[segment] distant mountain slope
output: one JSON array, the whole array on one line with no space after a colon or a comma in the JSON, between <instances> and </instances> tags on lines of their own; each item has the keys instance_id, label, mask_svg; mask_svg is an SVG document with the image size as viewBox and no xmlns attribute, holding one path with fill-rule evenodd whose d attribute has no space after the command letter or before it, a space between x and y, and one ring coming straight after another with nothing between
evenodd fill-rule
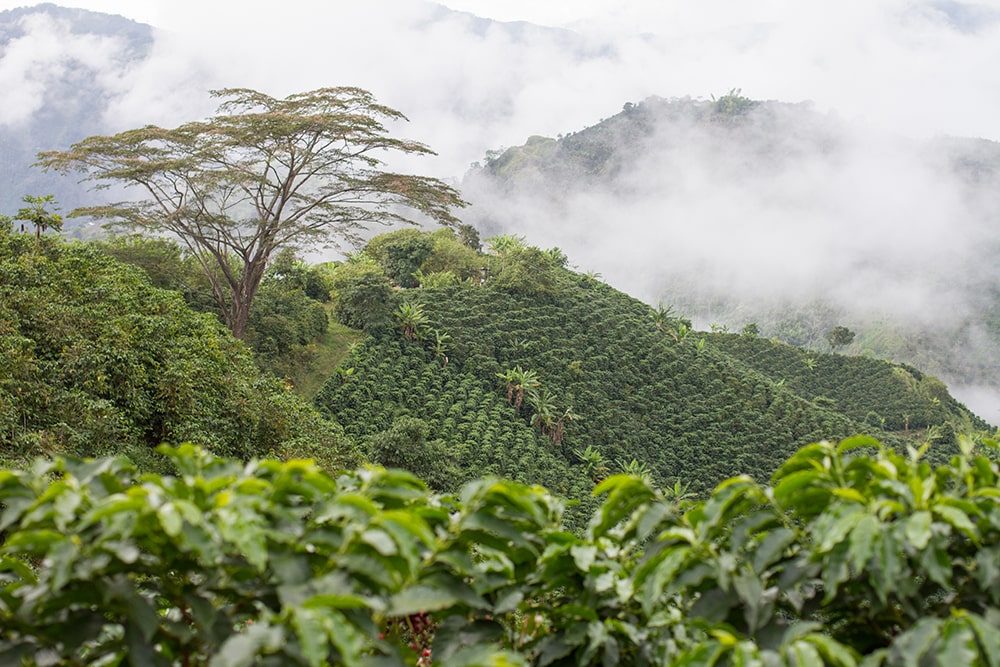
<instances>
[{"instance_id":1,"label":"distant mountain slope","mask_svg":"<svg viewBox=\"0 0 1000 667\"><path fill-rule=\"evenodd\" d=\"M989 425L950 395L941 381L910 366L895 364L866 357L810 352L772 340L747 335L714 333L708 335L708 341L714 347L729 354L805 399L818 404L827 404L869 428L884 429L904 434L913 431L931 431L930 437L952 441L955 430L967 434L989 430Z\"/></svg>"},{"instance_id":2,"label":"distant mountain slope","mask_svg":"<svg viewBox=\"0 0 1000 667\"><path fill-rule=\"evenodd\" d=\"M54 194L66 210L81 204L85 190L71 179L45 174L31 167L39 151L65 147L88 136L109 131L104 116L111 96L106 78L110 70L122 73L148 55L153 43L152 27L117 16L61 7L48 3L0 12L0 60L15 80L0 112L0 212L16 212L23 194Z\"/></svg>"},{"instance_id":3,"label":"distant mountain slope","mask_svg":"<svg viewBox=\"0 0 1000 667\"><path fill-rule=\"evenodd\" d=\"M713 321L736 328L757 321L763 333L797 345L822 348L824 334L833 326L847 324L859 333L853 352L869 351L879 357L908 362L941 377L964 399L978 399L962 387L976 385L991 388L974 406L995 421L1000 410L1000 302L997 298L1000 270L993 259L1000 246L1000 143L982 139L941 137L923 141L876 132L801 104L755 101L735 91L714 100L650 98L584 130L556 138L532 137L523 145L496 152L463 180L463 194L474 204L466 216L486 234L522 233L547 245L558 245L587 269L600 271L612 284L650 303L671 303L706 328Z\"/></svg>"}]
</instances>

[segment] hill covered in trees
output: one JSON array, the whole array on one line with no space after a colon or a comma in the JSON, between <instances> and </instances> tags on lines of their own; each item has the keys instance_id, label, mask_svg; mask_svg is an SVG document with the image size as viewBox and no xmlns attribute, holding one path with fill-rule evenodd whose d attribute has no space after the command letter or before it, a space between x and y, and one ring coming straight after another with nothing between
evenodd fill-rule
<instances>
[{"instance_id":1,"label":"hill covered in trees","mask_svg":"<svg viewBox=\"0 0 1000 667\"><path fill-rule=\"evenodd\" d=\"M590 127L554 138L532 137L523 145L493 152L464 178L463 194L473 204L466 217L486 234L521 233L542 244L557 244L583 266L602 272L610 283L651 304L670 303L706 330L713 323L736 330L753 321L764 335L813 350L827 350L824 335L836 325L847 325L859 334L848 352L905 362L942 378L964 400L992 420L1000 402L1000 328L996 327L998 273L992 258L1000 242L995 225L1000 205L1000 143L983 139L948 137L917 139L891 135L801 104L754 100L733 91L714 100L650 97Z\"/></svg>"},{"instance_id":2,"label":"hill covered in trees","mask_svg":"<svg viewBox=\"0 0 1000 667\"><path fill-rule=\"evenodd\" d=\"M462 245L453 233L406 230L374 238L365 253L333 270L335 314L368 332L316 397L317 406L341 424L376 462L408 468L442 489L484 475L498 475L548 487L573 499L586 499L594 483L618 470L645 474L656 483L703 494L721 480L740 473L767 479L777 462L805 443L862 432L879 433L892 442L933 435L935 455L954 451L956 433L982 432L990 427L952 398L941 382L908 367L867 358L806 352L753 335L697 333L685 317L652 308L588 275L565 269L566 259L558 249L542 251L515 237L492 238L488 255Z\"/></svg>"}]
</instances>

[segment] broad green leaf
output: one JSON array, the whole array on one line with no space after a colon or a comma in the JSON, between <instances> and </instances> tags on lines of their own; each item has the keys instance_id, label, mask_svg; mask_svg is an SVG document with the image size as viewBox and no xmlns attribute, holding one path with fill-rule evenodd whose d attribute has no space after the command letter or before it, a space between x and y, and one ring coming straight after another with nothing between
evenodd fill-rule
<instances>
[{"instance_id":1,"label":"broad green leaf","mask_svg":"<svg viewBox=\"0 0 1000 667\"><path fill-rule=\"evenodd\" d=\"M431 612L446 609L458 603L459 599L449 591L422 585L416 585L402 591L391 598L389 605L388 614L392 616L403 616L423 612Z\"/></svg>"},{"instance_id":2,"label":"broad green leaf","mask_svg":"<svg viewBox=\"0 0 1000 667\"><path fill-rule=\"evenodd\" d=\"M946 621L941 632L940 644L936 656L939 665L972 665L978 663L979 651L976 645L976 640L972 630L963 618L953 618Z\"/></svg>"},{"instance_id":3,"label":"broad green leaf","mask_svg":"<svg viewBox=\"0 0 1000 667\"><path fill-rule=\"evenodd\" d=\"M849 543L842 542L824 555L820 575L823 581L825 594L823 603L827 604L834 600L838 593L838 588L841 583L848 580L850 576L849 557Z\"/></svg>"},{"instance_id":4,"label":"broad green leaf","mask_svg":"<svg viewBox=\"0 0 1000 667\"><path fill-rule=\"evenodd\" d=\"M815 549L819 553L827 552L845 540L847 536L867 514L863 512L861 508L855 505L837 507L833 513L823 518L828 520L822 524L818 523L813 528L821 533L817 537L819 542Z\"/></svg>"},{"instance_id":5,"label":"broad green leaf","mask_svg":"<svg viewBox=\"0 0 1000 667\"><path fill-rule=\"evenodd\" d=\"M348 667L355 667L361 663L366 642L366 638L343 614L335 613L324 617L323 624L333 645L337 648L341 662Z\"/></svg>"},{"instance_id":6,"label":"broad green leaf","mask_svg":"<svg viewBox=\"0 0 1000 667\"><path fill-rule=\"evenodd\" d=\"M957 508L938 504L933 510L937 514L955 529L963 533L978 544L979 540L979 536L975 526L964 511Z\"/></svg>"},{"instance_id":7,"label":"broad green leaf","mask_svg":"<svg viewBox=\"0 0 1000 667\"><path fill-rule=\"evenodd\" d=\"M790 528L778 528L769 532L759 543L754 551L753 564L753 569L758 572L762 572L780 559L784 552L796 539L796 533Z\"/></svg>"},{"instance_id":8,"label":"broad green leaf","mask_svg":"<svg viewBox=\"0 0 1000 667\"><path fill-rule=\"evenodd\" d=\"M916 549L921 550L925 548L930 540L931 534L932 514L928 511L917 511L907 519L904 534L908 542L913 545Z\"/></svg>"},{"instance_id":9,"label":"broad green leaf","mask_svg":"<svg viewBox=\"0 0 1000 667\"><path fill-rule=\"evenodd\" d=\"M242 518L235 514L229 518L220 514L220 531L227 540L231 541L254 568L261 572L266 568L268 558L268 554L266 538L261 526L249 516Z\"/></svg>"},{"instance_id":10,"label":"broad green leaf","mask_svg":"<svg viewBox=\"0 0 1000 667\"><path fill-rule=\"evenodd\" d=\"M922 659L939 637L941 621L935 618L922 618L908 630L894 639L891 646L890 654L897 657L892 661L897 663L901 662L905 667L920 667L923 663ZM951 663L955 664L968 664L966 663Z\"/></svg>"},{"instance_id":11,"label":"broad green leaf","mask_svg":"<svg viewBox=\"0 0 1000 667\"><path fill-rule=\"evenodd\" d=\"M34 584L38 582L33 570L22 561L11 557L4 556L0 558L0 573L7 572L12 572L23 582L27 584Z\"/></svg>"},{"instance_id":12,"label":"broad green leaf","mask_svg":"<svg viewBox=\"0 0 1000 667\"><path fill-rule=\"evenodd\" d=\"M970 614L966 617L969 624L975 632L978 643L980 657L985 660L985 663L990 667L1000 667L1000 629L987 622L980 616L974 614Z\"/></svg>"},{"instance_id":13,"label":"broad green leaf","mask_svg":"<svg viewBox=\"0 0 1000 667\"><path fill-rule=\"evenodd\" d=\"M791 662L798 667L825 667L825 663L817 647L806 641L800 640L795 642L787 649L788 653L793 659Z\"/></svg>"},{"instance_id":14,"label":"broad green leaf","mask_svg":"<svg viewBox=\"0 0 1000 667\"><path fill-rule=\"evenodd\" d=\"M594 545L575 545L570 550L577 568L582 572L588 572L596 559L597 549Z\"/></svg>"},{"instance_id":15,"label":"broad green leaf","mask_svg":"<svg viewBox=\"0 0 1000 667\"><path fill-rule=\"evenodd\" d=\"M796 504L796 493L802 489L816 486L824 477L823 473L814 469L807 469L794 472L785 476L781 477L774 489L774 497L780 507L787 509Z\"/></svg>"},{"instance_id":16,"label":"broad green leaf","mask_svg":"<svg viewBox=\"0 0 1000 667\"><path fill-rule=\"evenodd\" d=\"M398 548L392 537L383 530L373 529L365 530L361 537L362 541L368 544L374 548L383 556L392 556L398 554Z\"/></svg>"},{"instance_id":17,"label":"broad green leaf","mask_svg":"<svg viewBox=\"0 0 1000 667\"><path fill-rule=\"evenodd\" d=\"M840 455L853 450L867 447L877 449L881 448L880 442L876 439L870 436L860 435L856 435L845 439L838 443L836 447L836 453Z\"/></svg>"},{"instance_id":18,"label":"broad green leaf","mask_svg":"<svg viewBox=\"0 0 1000 667\"><path fill-rule=\"evenodd\" d=\"M882 530L882 526L876 517L870 514L865 514L858 522L850 534L849 561L855 572L859 573L863 571L874 550L876 542Z\"/></svg>"},{"instance_id":19,"label":"broad green leaf","mask_svg":"<svg viewBox=\"0 0 1000 667\"><path fill-rule=\"evenodd\" d=\"M279 627L275 627L260 623L256 623L245 628L241 633L230 636L222 645L209 661L209 667L251 667L257 663L257 657L260 651L268 647L277 647L283 645L286 639L284 631Z\"/></svg>"},{"instance_id":20,"label":"broad green leaf","mask_svg":"<svg viewBox=\"0 0 1000 667\"><path fill-rule=\"evenodd\" d=\"M65 535L58 531L46 529L13 532L3 544L4 551L15 553L21 553L42 554L54 545L70 539Z\"/></svg>"},{"instance_id":21,"label":"broad green leaf","mask_svg":"<svg viewBox=\"0 0 1000 667\"><path fill-rule=\"evenodd\" d=\"M836 497L852 501L864 505L868 503L868 499L862 493L855 489L850 487L837 487L832 489L831 493Z\"/></svg>"},{"instance_id":22,"label":"broad green leaf","mask_svg":"<svg viewBox=\"0 0 1000 667\"><path fill-rule=\"evenodd\" d=\"M876 583L875 590L876 595L884 604L891 593L898 590L902 583L899 578L903 575L903 556L902 549L892 531L884 531L876 547L876 559L872 574Z\"/></svg>"},{"instance_id":23,"label":"broad green leaf","mask_svg":"<svg viewBox=\"0 0 1000 667\"><path fill-rule=\"evenodd\" d=\"M164 532L170 537L175 538L181 534L182 528L182 518L176 507L173 503L169 502L157 508L156 513Z\"/></svg>"},{"instance_id":24,"label":"broad green leaf","mask_svg":"<svg viewBox=\"0 0 1000 667\"><path fill-rule=\"evenodd\" d=\"M292 617L292 624L298 637L300 647L307 664L311 667L320 667L327 664L328 650L328 636L321 616L313 609L296 608Z\"/></svg>"}]
</instances>

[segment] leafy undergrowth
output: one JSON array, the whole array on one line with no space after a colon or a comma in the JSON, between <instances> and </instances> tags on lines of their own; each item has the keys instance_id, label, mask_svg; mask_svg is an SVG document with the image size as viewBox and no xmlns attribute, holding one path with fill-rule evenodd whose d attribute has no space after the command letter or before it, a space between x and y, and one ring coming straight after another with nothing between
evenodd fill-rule
<instances>
[{"instance_id":1,"label":"leafy undergrowth","mask_svg":"<svg viewBox=\"0 0 1000 667\"><path fill-rule=\"evenodd\" d=\"M312 400L324 384L335 374L337 369L350 353L351 346L361 341L365 337L362 332L332 321L328 329L319 340L301 346L269 364L269 370L290 383L297 394L308 400Z\"/></svg>"},{"instance_id":2,"label":"leafy undergrowth","mask_svg":"<svg viewBox=\"0 0 1000 667\"><path fill-rule=\"evenodd\" d=\"M611 476L594 491L602 500L581 536L563 530L561 503L542 488L491 479L474 480L453 496L432 494L411 474L372 468L334 477L307 461L236 463L188 445L162 451L177 467L177 476L143 475L123 459L38 461L28 472L0 471L0 663L15 665L141 664L146 665L529 665L999 665L1000 657L1000 473L995 442L978 454L968 441L947 465L933 467L912 449L906 457L860 437L803 447L781 466L767 486L741 476L722 482L703 503L671 499L638 477Z\"/></svg>"}]
</instances>

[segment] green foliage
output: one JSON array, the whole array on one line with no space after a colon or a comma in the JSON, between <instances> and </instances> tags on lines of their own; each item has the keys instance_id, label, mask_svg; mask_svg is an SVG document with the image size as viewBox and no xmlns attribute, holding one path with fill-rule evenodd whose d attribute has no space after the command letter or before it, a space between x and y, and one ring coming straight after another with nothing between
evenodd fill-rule
<instances>
[{"instance_id":1,"label":"green foliage","mask_svg":"<svg viewBox=\"0 0 1000 667\"><path fill-rule=\"evenodd\" d=\"M451 271L440 271L424 274L422 270L418 270L414 275L420 287L431 289L454 286L459 284L459 278Z\"/></svg>"},{"instance_id":2,"label":"green foliage","mask_svg":"<svg viewBox=\"0 0 1000 667\"><path fill-rule=\"evenodd\" d=\"M488 261L479 251L479 243L478 234L470 235L476 231L463 235L461 226L458 234L449 228L439 229L429 235L434 244L432 252L420 267L421 272L425 275L449 271L462 281L481 281ZM434 285L422 285L430 288Z\"/></svg>"},{"instance_id":3,"label":"green foliage","mask_svg":"<svg viewBox=\"0 0 1000 667\"><path fill-rule=\"evenodd\" d=\"M723 119L730 120L736 117L746 115L760 103L741 95L742 89L733 88L725 95L717 99L713 95L713 111L717 119Z\"/></svg>"},{"instance_id":4,"label":"green foliage","mask_svg":"<svg viewBox=\"0 0 1000 667\"><path fill-rule=\"evenodd\" d=\"M291 249L287 248L281 250L271 262L264 279L281 286L285 290L302 292L309 298L322 303L330 302L331 294L331 288L329 276L322 266L308 264L297 256Z\"/></svg>"},{"instance_id":5,"label":"green foliage","mask_svg":"<svg viewBox=\"0 0 1000 667\"><path fill-rule=\"evenodd\" d=\"M490 262L490 281L495 287L508 291L535 297L553 295L560 289L559 281L561 265L559 257L535 247L529 246L521 248L514 248L495 255Z\"/></svg>"},{"instance_id":6,"label":"green foliage","mask_svg":"<svg viewBox=\"0 0 1000 667\"><path fill-rule=\"evenodd\" d=\"M375 331L390 325L393 298L391 284L380 268L368 262L349 262L337 266L331 277L331 284L333 292L334 314L339 322L352 328L367 331Z\"/></svg>"},{"instance_id":7,"label":"green foliage","mask_svg":"<svg viewBox=\"0 0 1000 667\"><path fill-rule=\"evenodd\" d=\"M334 478L308 461L234 463L189 446L162 449L178 472L177 476L140 475L123 459L38 461L26 472L0 471L0 529L6 530L0 550L0 661L4 664L293 665L360 664L530 665L836 665L841 667L1000 664L1000 464L967 446L947 464L933 468L915 452L899 456L868 437L805 446L781 465L768 486L743 476L727 480L699 503L654 490L641 478L616 474L594 489L602 500L579 535L561 529L562 505L541 488L488 479L468 483L456 496L434 495L409 474L372 468ZM424 433L417 421L399 428Z\"/></svg>"},{"instance_id":8,"label":"green foliage","mask_svg":"<svg viewBox=\"0 0 1000 667\"><path fill-rule=\"evenodd\" d=\"M213 312L219 314L218 306L212 294L212 287L203 270L194 257L188 255L176 241L164 238L148 238L135 235L117 236L90 242L119 261L138 267L144 271L154 287L178 291L192 308L201 312Z\"/></svg>"},{"instance_id":9,"label":"green foliage","mask_svg":"<svg viewBox=\"0 0 1000 667\"><path fill-rule=\"evenodd\" d=\"M374 435L368 443L372 461L389 468L398 468L406 470L418 476L434 489L447 489L452 487L459 470L442 440L427 441L430 430L425 421L412 417L401 417L395 421L388 430Z\"/></svg>"},{"instance_id":10,"label":"green foliage","mask_svg":"<svg viewBox=\"0 0 1000 667\"><path fill-rule=\"evenodd\" d=\"M866 357L855 357L809 352L770 340L742 336L717 334L709 336L712 347L727 353L786 389L809 401L821 398L833 402L837 409L870 429L904 432L908 424L913 436L925 429L950 425L950 430L967 433L986 430L988 425L951 397L943 383L936 378L924 375L912 368Z\"/></svg>"},{"instance_id":11,"label":"green foliage","mask_svg":"<svg viewBox=\"0 0 1000 667\"><path fill-rule=\"evenodd\" d=\"M429 259L435 248L435 241L429 233L413 229L404 229L376 236L365 246L364 252L378 264L389 279L399 286L407 288L418 286L418 281L415 277L416 272L420 270L425 261Z\"/></svg>"},{"instance_id":12,"label":"green foliage","mask_svg":"<svg viewBox=\"0 0 1000 667\"><path fill-rule=\"evenodd\" d=\"M851 344L854 340L856 334L846 327L839 325L829 331L826 335L826 339L830 346L831 351L836 351L836 349Z\"/></svg>"},{"instance_id":13,"label":"green foliage","mask_svg":"<svg viewBox=\"0 0 1000 667\"><path fill-rule=\"evenodd\" d=\"M246 339L257 357L265 361L273 360L280 355L286 355L297 348L316 341L325 334L329 326L328 314L323 304L309 297L300 289L283 289L280 282L264 283L254 302Z\"/></svg>"},{"instance_id":14,"label":"green foliage","mask_svg":"<svg viewBox=\"0 0 1000 667\"><path fill-rule=\"evenodd\" d=\"M408 303L419 303L429 331L445 332L449 338L444 360L435 350L429 334L422 345L409 344L399 329L371 336L343 364L352 374L332 378L317 396L316 403L360 442L390 428L399 415L418 417L429 426L428 441L442 440L462 471L454 484L482 475L502 475L527 483L540 483L573 499L585 498L595 481L573 451L598 450L608 462L636 460L648 466L657 480L690 484L691 492L705 494L719 481L740 472L765 477L797 446L831 435L841 437L861 430L866 411L852 421L838 410L818 407L802 397L712 346L699 345L684 319L666 311L658 320L653 309L606 286L563 269L555 269L560 291L544 298L511 292L491 284L405 291ZM537 382L550 397L539 411L530 404L527 394ZM582 521L588 500L571 510L571 522Z\"/></svg>"},{"instance_id":15,"label":"green foliage","mask_svg":"<svg viewBox=\"0 0 1000 667\"><path fill-rule=\"evenodd\" d=\"M63 224L63 217L56 212L54 195L37 196L26 195L21 199L27 206L20 208L13 217L14 221L26 222L34 226L36 239L44 232L51 230L58 232L62 230ZM49 205L53 207L52 211L48 210Z\"/></svg>"},{"instance_id":16,"label":"green foliage","mask_svg":"<svg viewBox=\"0 0 1000 667\"><path fill-rule=\"evenodd\" d=\"M261 375L245 346L231 336L213 315L196 313L188 308L178 293L154 288L140 271L115 260L98 247L42 236L38 241L21 235L0 236L0 339L5 362L0 364L0 459L15 460L65 451L86 455L120 451L123 446L142 460L153 461L146 450L162 442L197 441L222 454L245 458L315 439L345 463L357 461L341 435L273 378Z\"/></svg>"},{"instance_id":17,"label":"green foliage","mask_svg":"<svg viewBox=\"0 0 1000 667\"><path fill-rule=\"evenodd\" d=\"M357 231L372 225L414 221L403 214L408 210L442 224L458 224L450 209L464 205L456 190L438 179L385 171L385 154L433 154L427 145L389 136L386 124L406 119L399 111L378 103L369 91L348 87L328 87L278 98L245 88L211 91L222 100L215 116L171 129L149 126L109 136L91 136L62 151L40 153L40 166L62 172L80 171L99 188L123 186L146 197L140 200L74 210L73 214L97 217L131 229L177 237L205 270L225 323L238 338L243 338L253 302L270 260L283 248L299 249L357 239Z\"/></svg>"},{"instance_id":18,"label":"green foliage","mask_svg":"<svg viewBox=\"0 0 1000 667\"><path fill-rule=\"evenodd\" d=\"M415 340L423 340L428 326L428 318L424 312L422 304L403 301L398 307L394 315L407 341L412 342Z\"/></svg>"}]
</instances>

